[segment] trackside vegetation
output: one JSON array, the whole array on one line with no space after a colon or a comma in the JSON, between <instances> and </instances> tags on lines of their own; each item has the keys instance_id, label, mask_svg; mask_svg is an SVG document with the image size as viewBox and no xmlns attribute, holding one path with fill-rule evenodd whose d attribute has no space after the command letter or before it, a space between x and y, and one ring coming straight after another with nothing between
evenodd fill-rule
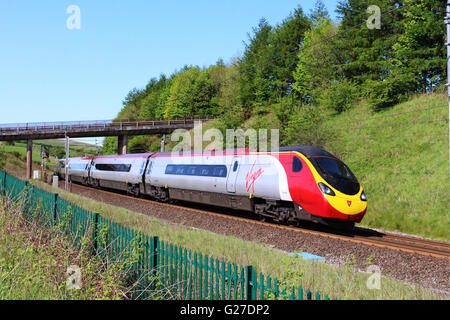
<instances>
[{"instance_id":1,"label":"trackside vegetation","mask_svg":"<svg viewBox=\"0 0 450 320\"><path fill-rule=\"evenodd\" d=\"M172 74L150 79L145 87L132 89L125 98L117 119L143 120L210 116L218 119L203 125L203 129L218 128L225 138L227 129L278 129L280 146L311 145L320 147L338 156L352 169L366 190L369 201L368 212L363 221L363 225L425 236L448 241L450 237L448 158L448 109L444 87L446 82L445 7L440 0L379 0L369 3L379 7L382 15L380 28L369 28L366 22L370 15L367 11L368 3L363 0L341 0L337 7L338 22L332 20L323 2L318 0L314 8L307 14L299 5L282 21L272 26L264 17L249 33L242 54L226 63L222 58L209 68L187 65ZM134 136L129 139L129 152L160 151L160 136ZM115 154L117 149L117 138L105 138L103 154ZM170 151L177 143L169 143L165 151Z\"/></svg>"},{"instance_id":2,"label":"trackside vegetation","mask_svg":"<svg viewBox=\"0 0 450 320\"><path fill-rule=\"evenodd\" d=\"M190 228L183 225L173 225L153 217L131 211L124 208L113 206L58 189L53 188L41 182L35 182L39 187L49 192L57 192L60 197L94 212L100 213L103 217L121 225L137 230L147 235L158 235L160 239L207 255L242 265L252 265L260 272L271 275L287 285L300 285L304 288L311 288L312 292L320 291L328 294L330 298L349 299L441 299L449 298L444 295L438 294L414 285L401 282L384 275L380 279L382 284L379 290L368 290L367 283L371 274L364 273L357 270L355 262L350 256L344 264L338 267L303 259L298 256L290 256L285 252L270 247L262 243L246 241L235 237L217 234L203 230ZM371 264L371 260L367 260L367 267ZM267 299L272 298L268 292Z\"/></svg>"},{"instance_id":3,"label":"trackside vegetation","mask_svg":"<svg viewBox=\"0 0 450 320\"><path fill-rule=\"evenodd\" d=\"M299 5L282 21L273 26L264 18L250 31L242 54L226 62L220 58L217 63L208 67L192 66L187 60L185 66L171 74L153 78L142 88L132 88L123 101L123 107L116 119L144 120L149 119L168 119L190 117L216 117L220 119L219 129L236 129L253 117L274 111L280 123L281 144L307 144L315 141L301 140L294 133L307 128L298 126L297 115L307 113L309 122L315 125L321 122L330 111L337 114L353 109L365 111L359 102L365 100L369 111L378 112L404 101L411 95L434 92L446 83L445 17L445 7L441 0L377 0L369 3L365 0L344 0L339 2L336 9L338 21L332 21L323 2L318 0L313 10L307 14ZM129 139L130 152L159 151L159 139L149 139L143 136L136 136ZM366 11L370 5L378 6L382 15L379 28L369 27L366 22L371 14ZM103 153L116 153L115 138L106 138ZM320 147L327 137L323 132L318 132L320 140L315 142ZM261 123L258 128L266 129Z\"/></svg>"},{"instance_id":4,"label":"trackside vegetation","mask_svg":"<svg viewBox=\"0 0 450 320\"><path fill-rule=\"evenodd\" d=\"M127 289L121 276L117 265L107 264L103 261L90 256L83 248L76 248L71 241L55 228L42 228L38 220L28 220L24 218L22 203L15 203L2 198L0 202L0 300L53 300L120 299L126 296ZM75 288L67 285L74 275L76 267L83 271L83 276L80 280L80 287Z\"/></svg>"}]
</instances>

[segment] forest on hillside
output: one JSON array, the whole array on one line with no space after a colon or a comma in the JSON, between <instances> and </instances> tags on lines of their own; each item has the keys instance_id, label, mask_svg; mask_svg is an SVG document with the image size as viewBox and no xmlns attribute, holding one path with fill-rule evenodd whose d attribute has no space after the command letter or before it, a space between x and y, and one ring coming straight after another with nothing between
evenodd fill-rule
<instances>
[{"instance_id":1,"label":"forest on hillside","mask_svg":"<svg viewBox=\"0 0 450 320\"><path fill-rule=\"evenodd\" d=\"M272 26L263 18L248 34L243 55L227 62L220 58L215 65L204 67L187 65L170 75L161 75L150 80L144 88L133 88L123 100L123 108L116 118L133 120L166 119L193 117L217 117L216 127L222 130L238 128L255 116L271 113L280 124L280 145L300 144L321 144L304 134L312 126L317 126L326 116L335 115L358 107L360 101L366 101L374 113L401 102L411 95L419 93L430 93L446 85L445 0L342 0L337 7L337 22L331 19L322 1L318 0L314 9L306 14L299 5L279 24ZM129 139L129 152L159 151L160 145L158 137L135 136ZM115 153L117 142L115 138L105 138L103 153ZM378 6L380 15L373 18L377 12L370 9L371 4ZM257 121L253 126L258 129Z\"/></svg>"}]
</instances>

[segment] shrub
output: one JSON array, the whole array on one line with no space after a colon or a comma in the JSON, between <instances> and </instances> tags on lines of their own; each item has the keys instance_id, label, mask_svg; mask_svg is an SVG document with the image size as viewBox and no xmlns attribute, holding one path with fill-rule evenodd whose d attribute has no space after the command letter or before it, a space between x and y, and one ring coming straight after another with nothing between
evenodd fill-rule
<instances>
[{"instance_id":1,"label":"shrub","mask_svg":"<svg viewBox=\"0 0 450 320\"><path fill-rule=\"evenodd\" d=\"M415 81L415 76L411 74L406 74L404 75L392 76L384 80L368 80L364 85L364 91L369 99L370 106L375 112L385 108L391 107L405 100L408 93L411 92Z\"/></svg>"},{"instance_id":2,"label":"shrub","mask_svg":"<svg viewBox=\"0 0 450 320\"><path fill-rule=\"evenodd\" d=\"M342 79L343 80L335 81L331 82L330 87L323 92L320 96L319 100L319 104L325 107L325 108L333 110L339 113L350 109L355 102L359 97L359 93L360 89L358 88L357 84L350 80Z\"/></svg>"}]
</instances>

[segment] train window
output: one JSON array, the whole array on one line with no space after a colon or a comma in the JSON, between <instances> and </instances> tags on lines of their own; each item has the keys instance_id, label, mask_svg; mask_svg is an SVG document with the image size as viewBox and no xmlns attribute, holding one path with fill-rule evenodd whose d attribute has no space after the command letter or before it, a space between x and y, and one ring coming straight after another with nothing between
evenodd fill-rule
<instances>
[{"instance_id":1,"label":"train window","mask_svg":"<svg viewBox=\"0 0 450 320\"><path fill-rule=\"evenodd\" d=\"M190 175L196 175L197 167L193 165L189 166L188 167L185 174Z\"/></svg>"},{"instance_id":2,"label":"train window","mask_svg":"<svg viewBox=\"0 0 450 320\"><path fill-rule=\"evenodd\" d=\"M152 164L151 160L148 165L147 173L145 174L150 174L151 169L152 165Z\"/></svg>"},{"instance_id":3,"label":"train window","mask_svg":"<svg viewBox=\"0 0 450 320\"><path fill-rule=\"evenodd\" d=\"M217 177L226 177L227 173L227 168L223 165L167 165L166 167L165 174L180 175L204 176Z\"/></svg>"},{"instance_id":4,"label":"train window","mask_svg":"<svg viewBox=\"0 0 450 320\"><path fill-rule=\"evenodd\" d=\"M238 167L238 161L235 161L234 165L233 166L233 172L237 172L236 171Z\"/></svg>"},{"instance_id":5,"label":"train window","mask_svg":"<svg viewBox=\"0 0 450 320\"><path fill-rule=\"evenodd\" d=\"M96 164L95 167L97 170L106 171L125 172L129 172L131 168L131 164Z\"/></svg>"},{"instance_id":6,"label":"train window","mask_svg":"<svg viewBox=\"0 0 450 320\"><path fill-rule=\"evenodd\" d=\"M166 167L165 174L175 174L176 166L174 165L167 165Z\"/></svg>"},{"instance_id":7,"label":"train window","mask_svg":"<svg viewBox=\"0 0 450 320\"><path fill-rule=\"evenodd\" d=\"M200 175L203 176L208 176L212 175L210 173L210 167L205 165L206 166L202 166L200 170Z\"/></svg>"},{"instance_id":8,"label":"train window","mask_svg":"<svg viewBox=\"0 0 450 320\"><path fill-rule=\"evenodd\" d=\"M177 166L175 173L175 174L182 175L186 172L185 171L186 167L184 166Z\"/></svg>"},{"instance_id":9,"label":"train window","mask_svg":"<svg viewBox=\"0 0 450 320\"><path fill-rule=\"evenodd\" d=\"M86 170L87 164L88 163L69 163L69 168L75 170Z\"/></svg>"},{"instance_id":10,"label":"train window","mask_svg":"<svg viewBox=\"0 0 450 320\"><path fill-rule=\"evenodd\" d=\"M214 167L213 176L218 177L226 177L226 172L227 174L226 170L227 171L225 166L216 166Z\"/></svg>"},{"instance_id":11,"label":"train window","mask_svg":"<svg viewBox=\"0 0 450 320\"><path fill-rule=\"evenodd\" d=\"M356 178L347 166L343 163L334 159L322 157L315 158L318 163L321 169L324 173L329 174L333 176L345 178L351 180L357 181Z\"/></svg>"},{"instance_id":12,"label":"train window","mask_svg":"<svg viewBox=\"0 0 450 320\"><path fill-rule=\"evenodd\" d=\"M292 170L293 172L297 172L301 171L302 167L302 163L300 159L296 157L293 158L293 163Z\"/></svg>"}]
</instances>

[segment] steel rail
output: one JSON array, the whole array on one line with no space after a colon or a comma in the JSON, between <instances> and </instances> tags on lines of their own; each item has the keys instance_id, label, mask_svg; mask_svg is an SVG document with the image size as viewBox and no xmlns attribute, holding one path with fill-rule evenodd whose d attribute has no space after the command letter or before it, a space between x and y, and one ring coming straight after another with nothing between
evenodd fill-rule
<instances>
[{"instance_id":1,"label":"steel rail","mask_svg":"<svg viewBox=\"0 0 450 320\"><path fill-rule=\"evenodd\" d=\"M143 202L151 203L156 205L174 208L175 209L189 211L241 222L254 224L274 228L333 239L383 248L438 258L450 260L450 244L427 239L413 238L413 237L385 234L382 237L334 234L328 232L313 230L290 226L282 225L240 217L217 213L205 210L188 207L174 204L164 203L152 200L140 198L106 190L94 188L78 184L76 186L86 189Z\"/></svg>"}]
</instances>

